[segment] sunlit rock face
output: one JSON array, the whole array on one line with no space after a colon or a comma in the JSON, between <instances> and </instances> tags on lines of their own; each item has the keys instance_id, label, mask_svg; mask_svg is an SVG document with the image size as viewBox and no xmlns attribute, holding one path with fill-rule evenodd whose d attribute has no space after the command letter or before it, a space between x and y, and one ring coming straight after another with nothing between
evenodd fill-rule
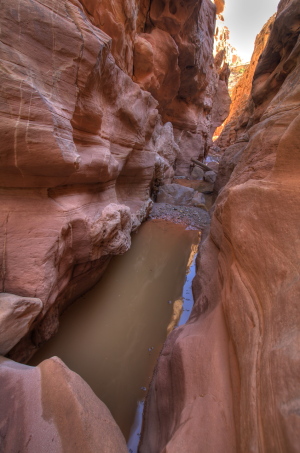
<instances>
[{"instance_id":1,"label":"sunlit rock face","mask_svg":"<svg viewBox=\"0 0 300 453\"><path fill-rule=\"evenodd\" d=\"M164 123L169 122L173 123L178 150L175 165L177 174L189 174L191 157L200 158L206 153L211 141L211 125L214 115L213 109L214 100L220 106L220 96L215 96L219 89L219 77L215 70L212 53L216 10L221 12L225 1L219 0L214 3L210 0L199 1L159 0L152 1L120 0L98 2L94 0L81 0L84 10L93 24L109 35L112 39L111 51L119 67L133 78L143 90L149 91L158 102L158 109ZM222 122L215 117L214 122L218 125ZM222 101L226 98L224 92Z\"/></svg>"},{"instance_id":2,"label":"sunlit rock face","mask_svg":"<svg viewBox=\"0 0 300 453\"><path fill-rule=\"evenodd\" d=\"M142 439L141 452L216 452L299 452L300 420L299 416L300 326L299 298L300 294L299 240L300 196L300 141L299 28L300 6L297 0L280 2L277 16L267 44L253 78L252 93L254 123L250 122L247 129L248 140L228 183L218 197L209 236L203 244L198 262L198 276L194 284L197 301L188 324L175 330L169 337L159 361L147 401L144 433Z\"/></svg>"},{"instance_id":3,"label":"sunlit rock face","mask_svg":"<svg viewBox=\"0 0 300 453\"><path fill-rule=\"evenodd\" d=\"M231 104L229 114L224 122L220 127L216 129L215 134L219 136L215 143L219 147L224 151L219 167L217 179L215 186L215 192L219 192L228 181L244 150L249 140L249 136L247 131L254 122L254 113L255 105L251 95L253 79L259 59L268 41L275 19L275 15L270 18L256 37L254 49L250 64L246 67L244 72L231 92Z\"/></svg>"},{"instance_id":4,"label":"sunlit rock face","mask_svg":"<svg viewBox=\"0 0 300 453\"><path fill-rule=\"evenodd\" d=\"M240 69L242 73L237 83L232 90L231 95L231 104L229 113L223 124L214 133L219 136L216 144L223 149L234 143L244 135L244 133L254 109L254 104L250 95L251 93L253 78L259 59L268 41L275 19L275 14L266 23L259 34L257 35L254 46L254 50L251 59L250 64Z\"/></svg>"},{"instance_id":5,"label":"sunlit rock face","mask_svg":"<svg viewBox=\"0 0 300 453\"><path fill-rule=\"evenodd\" d=\"M28 310L37 315L28 324L28 334L10 353L14 359L26 360L40 344L52 336L58 326L58 316L67 304L91 287L100 277L112 255L126 252L130 245L130 234L146 217L151 206L150 187L172 182L174 172L188 174L190 170L190 159L204 154L209 141L213 119L213 98L218 101L219 74L213 66L212 45L216 6L209 0L181 2L145 1L127 1L99 2L94 0L6 1L1 2L1 138L1 275L1 288L4 293L42 301L40 311Z\"/></svg>"},{"instance_id":6,"label":"sunlit rock face","mask_svg":"<svg viewBox=\"0 0 300 453\"><path fill-rule=\"evenodd\" d=\"M146 22L145 32L135 37L134 54L133 79L144 89L149 91L159 102L158 108L164 122L172 122L174 129L174 133L179 149L175 165L176 173L188 176L190 171L191 158L201 158L207 151L211 141L211 126L214 121L218 126L222 122L213 109L214 102L220 106L220 91L219 76L215 69L212 52L216 8L210 0L200 2L193 0L183 2L178 0L155 0L151 2ZM222 95L221 103L227 95L227 91Z\"/></svg>"}]
</instances>

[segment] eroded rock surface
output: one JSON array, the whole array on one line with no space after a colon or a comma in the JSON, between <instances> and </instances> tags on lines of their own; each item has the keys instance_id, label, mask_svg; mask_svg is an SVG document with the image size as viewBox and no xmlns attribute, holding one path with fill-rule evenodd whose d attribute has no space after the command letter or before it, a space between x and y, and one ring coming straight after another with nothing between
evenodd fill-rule
<instances>
[{"instance_id":1,"label":"eroded rock surface","mask_svg":"<svg viewBox=\"0 0 300 453\"><path fill-rule=\"evenodd\" d=\"M3 355L10 351L18 342L30 329L33 322L42 310L43 306L42 301L37 298L30 298L20 297L12 294L4 293L0 293L0 354Z\"/></svg>"},{"instance_id":2,"label":"eroded rock surface","mask_svg":"<svg viewBox=\"0 0 300 453\"><path fill-rule=\"evenodd\" d=\"M202 246L198 266L198 276L194 283L196 302L188 324L175 330L169 338L162 352L151 387L146 407L145 424L140 451L150 453L160 451L179 453L188 452L299 452L300 420L299 416L300 326L299 298L300 294L299 240L300 196L299 184L300 156L299 128L300 124L299 45L300 6L297 0L282 0L279 4L277 16L267 44L254 74L252 92L254 122L247 125L248 140L242 144L244 148L229 181L218 197L209 236Z\"/></svg>"},{"instance_id":3,"label":"eroded rock surface","mask_svg":"<svg viewBox=\"0 0 300 453\"><path fill-rule=\"evenodd\" d=\"M31 324L26 338L10 352L12 358L26 360L41 343L51 337L57 328L59 313L73 300L90 288L100 277L112 255L125 252L130 245L130 234L147 216L151 207L150 189L164 183L171 183L175 172L190 173L190 157L201 157L209 143L213 116L213 101L218 89L219 75L213 65L212 48L216 6L209 0L184 2L128 1L98 2L94 0L30 1L4 0L1 4L1 131L2 141L0 174L1 178L1 288L3 292L42 300L43 308Z\"/></svg>"},{"instance_id":4,"label":"eroded rock surface","mask_svg":"<svg viewBox=\"0 0 300 453\"><path fill-rule=\"evenodd\" d=\"M111 38L90 22L78 1L52 2L1 2L2 26L2 64L1 83L2 113L1 129L3 137L1 155L1 263L2 291L43 300L43 309L36 321L35 333L15 353L15 357L25 359L38 344L51 336L57 327L58 315L65 305L85 291L98 280L108 261L108 256L125 252L130 245L130 233L146 216L150 206L149 189L152 180L156 154L152 138L153 129L159 126L157 103L149 93L140 89L116 64L110 52Z\"/></svg>"},{"instance_id":5,"label":"eroded rock surface","mask_svg":"<svg viewBox=\"0 0 300 453\"><path fill-rule=\"evenodd\" d=\"M75 453L90 452L117 453L128 452L125 440L121 432L104 403L99 400L88 385L75 373L69 370L59 358L55 357L44 361L37 367L31 367L0 357L1 412L0 417L0 448L2 452L46 453Z\"/></svg>"},{"instance_id":6,"label":"eroded rock surface","mask_svg":"<svg viewBox=\"0 0 300 453\"><path fill-rule=\"evenodd\" d=\"M223 149L234 143L245 134L245 130L249 122L250 117L253 125L254 119L252 117L254 110L254 105L251 95L253 77L260 57L268 41L275 19L275 15L273 15L266 23L259 34L257 35L254 46L254 50L251 59L250 64L243 69L241 66L242 74L234 88L232 89L231 96L232 103L231 104L229 113L224 123L214 133L219 136L216 144Z\"/></svg>"},{"instance_id":7,"label":"eroded rock surface","mask_svg":"<svg viewBox=\"0 0 300 453\"><path fill-rule=\"evenodd\" d=\"M275 21L275 15L273 15L266 23L256 38L254 49L250 63L247 67L231 92L232 103L229 114L225 121L220 127L216 129L215 134L220 135L215 144L224 151L220 164L219 170L215 187L217 194L228 181L234 168L237 164L249 140L249 135L247 131L258 119L254 101L251 94L253 79L258 62L263 51L268 42L269 37Z\"/></svg>"},{"instance_id":8,"label":"eroded rock surface","mask_svg":"<svg viewBox=\"0 0 300 453\"><path fill-rule=\"evenodd\" d=\"M140 34L135 38L134 55L134 79L144 89L148 90L160 102L158 107L164 122L169 121L173 124L177 144L179 148L175 165L177 174L188 176L190 172L190 158L200 158L206 153L211 140L211 133L212 123L219 125L222 121L217 113L224 103L227 94L227 88L223 88L219 75L214 68L212 53L215 18L215 8L211 0L182 2L154 0L151 4L146 22L145 33ZM218 1L217 8L221 10L222 2ZM226 118L228 111L228 104L224 108Z\"/></svg>"}]
</instances>

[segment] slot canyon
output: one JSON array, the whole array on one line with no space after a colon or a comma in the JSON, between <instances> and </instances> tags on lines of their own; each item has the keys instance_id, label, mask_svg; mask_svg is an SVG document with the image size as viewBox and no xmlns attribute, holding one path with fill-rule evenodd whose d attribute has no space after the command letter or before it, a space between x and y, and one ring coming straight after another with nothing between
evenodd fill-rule
<instances>
[{"instance_id":1,"label":"slot canyon","mask_svg":"<svg viewBox=\"0 0 300 453\"><path fill-rule=\"evenodd\" d=\"M0 203L1 292L0 297L0 453L300 453L300 0L282 0L256 38L250 63L244 64L230 43L228 29L223 27L225 0L0 0L0 98L1 102Z\"/></svg>"}]
</instances>

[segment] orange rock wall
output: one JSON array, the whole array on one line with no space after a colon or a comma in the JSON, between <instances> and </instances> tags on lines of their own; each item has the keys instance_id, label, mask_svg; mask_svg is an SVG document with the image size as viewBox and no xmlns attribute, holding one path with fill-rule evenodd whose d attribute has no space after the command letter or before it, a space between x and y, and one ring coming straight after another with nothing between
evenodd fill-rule
<instances>
[{"instance_id":1,"label":"orange rock wall","mask_svg":"<svg viewBox=\"0 0 300 453\"><path fill-rule=\"evenodd\" d=\"M16 356L24 358L30 354L32 348L51 336L57 327L58 314L66 303L86 290L98 279L107 264L109 255L126 251L130 245L130 231L137 227L149 208L149 187L152 179L156 153L152 135L155 127L160 128L156 102L150 93L141 90L116 64L110 52L111 38L93 25L85 15L80 2L25 2L10 1L2 3L2 58L1 89L2 109L1 134L3 138L1 153L1 271L3 292L39 298L43 301L43 308L37 320L38 328L21 348L22 354L15 350Z\"/></svg>"},{"instance_id":2,"label":"orange rock wall","mask_svg":"<svg viewBox=\"0 0 300 453\"><path fill-rule=\"evenodd\" d=\"M219 137L215 144L223 149L234 143L239 138L243 135L244 131L253 112L254 107L252 99L250 96L254 73L260 57L268 41L275 19L275 14L266 23L256 38L253 52L250 63L245 69L241 68L242 74L237 83L232 90L231 95L231 104L229 113L223 124L215 131L215 135L219 136Z\"/></svg>"},{"instance_id":3,"label":"orange rock wall","mask_svg":"<svg viewBox=\"0 0 300 453\"><path fill-rule=\"evenodd\" d=\"M1 179L0 198L1 292L42 301L42 310L30 323L28 335L11 353L12 357L24 360L57 330L59 313L73 300L92 286L100 277L112 255L126 252L130 245L130 234L146 217L151 206L150 191L153 183L171 182L174 172L186 174L190 169L190 159L204 154L210 139L213 100L218 90L218 75L213 66L212 54L215 7L210 0L181 2L177 1L140 1L50 0L4 0L1 4L1 94ZM7 340L10 345L13 337Z\"/></svg>"},{"instance_id":4,"label":"orange rock wall","mask_svg":"<svg viewBox=\"0 0 300 453\"><path fill-rule=\"evenodd\" d=\"M214 105L220 106L228 97L227 88L220 87L219 76L214 67L212 52L216 8L210 0L200 2L193 0L184 2L169 0L165 1L153 0L147 16L144 33L138 34L135 38L133 68L133 79L144 89L148 90L159 102L158 108L164 122L171 122L174 127L174 133L179 149L175 163L176 173L188 175L190 171L190 158L202 158L207 152L211 142L211 134L212 124L220 124L229 112L226 104L226 114L221 120L217 114ZM218 2L218 9L222 2Z\"/></svg>"},{"instance_id":5,"label":"orange rock wall","mask_svg":"<svg viewBox=\"0 0 300 453\"><path fill-rule=\"evenodd\" d=\"M194 286L196 301L191 317L187 325L176 329L169 337L159 360L146 405L145 424L140 451L149 453L159 451L182 453L211 452L299 452L300 421L299 417L300 329L299 297L300 293L300 244L299 240L300 198L300 141L299 28L300 6L298 0L280 1L277 16L268 42L254 74L252 90L255 123L246 128L249 138L229 181L217 199L210 232L202 246L198 262L198 271Z\"/></svg>"}]
</instances>

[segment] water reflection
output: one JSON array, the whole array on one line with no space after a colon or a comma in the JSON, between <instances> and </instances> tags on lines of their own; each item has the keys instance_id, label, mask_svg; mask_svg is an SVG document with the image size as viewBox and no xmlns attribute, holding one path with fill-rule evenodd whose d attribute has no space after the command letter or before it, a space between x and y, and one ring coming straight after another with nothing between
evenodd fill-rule
<instances>
[{"instance_id":1,"label":"water reflection","mask_svg":"<svg viewBox=\"0 0 300 453\"><path fill-rule=\"evenodd\" d=\"M191 230L185 230L183 226L163 221L150 221L145 223L133 237L131 249L126 254L113 258L100 282L84 296L77 300L62 316L59 330L56 336L52 339L35 355L29 364L36 365L41 361L54 355L60 357L72 370L77 372L91 386L93 390L109 408L127 439L135 417L138 402L144 398L156 360L167 334L167 328L173 315L173 303L180 298L186 274L186 268L191 252L191 245L198 243L198 232Z\"/></svg>"}]
</instances>

